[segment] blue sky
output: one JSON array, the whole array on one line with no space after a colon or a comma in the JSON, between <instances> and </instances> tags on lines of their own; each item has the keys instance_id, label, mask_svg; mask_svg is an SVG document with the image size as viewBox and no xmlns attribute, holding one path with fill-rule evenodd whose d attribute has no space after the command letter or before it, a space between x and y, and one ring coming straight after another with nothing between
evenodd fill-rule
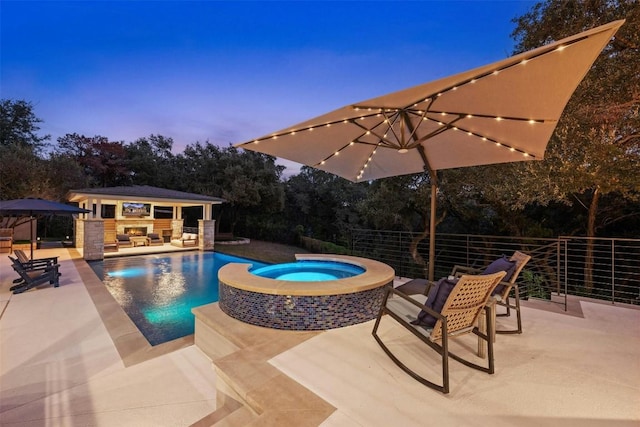
<instances>
[{"instance_id":1,"label":"blue sky","mask_svg":"<svg viewBox=\"0 0 640 427\"><path fill-rule=\"evenodd\" d=\"M354 102L437 79L510 56L514 43L510 36L515 26L510 20L527 12L535 1L439 1L299 2L150 1L1 1L0 97L32 102L36 116L42 119L41 133L51 134L53 140L68 133L107 136L110 140L130 142L154 133L174 138L174 152L181 152L185 145L207 141L222 146L242 142Z\"/></svg>"}]
</instances>

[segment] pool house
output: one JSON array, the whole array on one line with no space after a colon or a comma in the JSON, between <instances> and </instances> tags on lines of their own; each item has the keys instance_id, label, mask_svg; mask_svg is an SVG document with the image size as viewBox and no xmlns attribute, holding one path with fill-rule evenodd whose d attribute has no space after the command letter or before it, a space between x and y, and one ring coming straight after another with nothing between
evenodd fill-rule
<instances>
[{"instance_id":1,"label":"pool house","mask_svg":"<svg viewBox=\"0 0 640 427\"><path fill-rule=\"evenodd\" d=\"M213 207L225 201L221 198L143 185L135 186L125 186L71 190L67 193L67 200L77 203L81 207L90 210L91 213L81 215L75 222L75 246L82 249L84 260L103 260L105 251L117 251L120 247L119 241L129 242L122 246L130 247L149 244L151 236L161 244L168 244L172 242L182 242L186 232L188 241L185 246L191 245L201 250L214 250L215 222L213 218ZM194 224L184 224L187 220ZM190 225L189 230L185 230L186 225Z\"/></svg>"}]
</instances>

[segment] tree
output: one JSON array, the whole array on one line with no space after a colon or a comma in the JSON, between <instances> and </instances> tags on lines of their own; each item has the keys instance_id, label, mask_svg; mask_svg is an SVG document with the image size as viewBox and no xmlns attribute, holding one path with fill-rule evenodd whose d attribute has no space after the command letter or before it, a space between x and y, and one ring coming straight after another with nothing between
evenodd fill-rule
<instances>
[{"instance_id":1,"label":"tree","mask_svg":"<svg viewBox=\"0 0 640 427\"><path fill-rule=\"evenodd\" d=\"M327 240L344 245L351 228L361 222L358 207L365 197L367 184L355 184L337 176L305 165L299 174L290 177L285 183L286 205L286 214L289 224L300 230L304 235L322 240Z\"/></svg>"},{"instance_id":2,"label":"tree","mask_svg":"<svg viewBox=\"0 0 640 427\"><path fill-rule=\"evenodd\" d=\"M73 159L83 168L85 173L90 179L92 185L104 187L130 184L131 177L131 173L127 166L126 159L126 153L123 142L110 142L107 137L100 136L88 137L74 133L58 138L58 154L70 156Z\"/></svg>"},{"instance_id":3,"label":"tree","mask_svg":"<svg viewBox=\"0 0 640 427\"><path fill-rule=\"evenodd\" d=\"M29 103L23 100L15 101L3 98L0 102L0 146L6 147L10 145L29 148L35 154L39 154L46 141L50 139L50 135L39 136L37 132L41 129L37 125L43 121L36 117L33 111L33 106Z\"/></svg>"},{"instance_id":4,"label":"tree","mask_svg":"<svg viewBox=\"0 0 640 427\"><path fill-rule=\"evenodd\" d=\"M12 143L7 145L0 145L0 199L14 199L28 197L42 197L42 168L44 161L34 153L31 147Z\"/></svg>"},{"instance_id":5,"label":"tree","mask_svg":"<svg viewBox=\"0 0 640 427\"><path fill-rule=\"evenodd\" d=\"M136 185L148 185L166 188L171 188L174 184L174 177L175 159L172 152L173 142L172 138L153 134L146 138L140 138L133 142L125 146L127 169L131 170L132 178L132 183Z\"/></svg>"},{"instance_id":6,"label":"tree","mask_svg":"<svg viewBox=\"0 0 640 427\"><path fill-rule=\"evenodd\" d=\"M234 147L220 148L208 142L204 144L198 143L186 147L183 154L176 156L176 170L180 174L179 183L183 190L223 198L228 202L223 204L218 223L224 222L233 234L238 224L245 228L249 222L266 217L270 218L275 213L283 211L284 195L280 177L285 167L276 165L273 157L250 151L240 151Z\"/></svg>"},{"instance_id":7,"label":"tree","mask_svg":"<svg viewBox=\"0 0 640 427\"><path fill-rule=\"evenodd\" d=\"M0 101L0 199L11 199L27 197L42 197L43 187L42 182L43 178L42 171L43 160L40 156L46 140L50 139L49 135L41 136L37 133L39 129L38 124L43 121L35 116L32 105L25 101L16 101L4 99Z\"/></svg>"}]
</instances>

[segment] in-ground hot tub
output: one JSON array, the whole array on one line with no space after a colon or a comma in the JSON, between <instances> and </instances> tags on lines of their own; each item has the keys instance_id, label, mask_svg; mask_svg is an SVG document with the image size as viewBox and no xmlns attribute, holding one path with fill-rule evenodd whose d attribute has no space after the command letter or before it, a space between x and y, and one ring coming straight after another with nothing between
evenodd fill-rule
<instances>
[{"instance_id":1,"label":"in-ground hot tub","mask_svg":"<svg viewBox=\"0 0 640 427\"><path fill-rule=\"evenodd\" d=\"M230 263L219 269L219 307L229 316L251 324L279 329L296 330L325 330L365 322L376 317L384 296L385 286L391 286L396 272L389 266L370 259L339 255L306 254L295 256L299 263L314 267L276 265L257 269L256 273L272 277L264 277L252 273L250 264Z\"/></svg>"}]
</instances>

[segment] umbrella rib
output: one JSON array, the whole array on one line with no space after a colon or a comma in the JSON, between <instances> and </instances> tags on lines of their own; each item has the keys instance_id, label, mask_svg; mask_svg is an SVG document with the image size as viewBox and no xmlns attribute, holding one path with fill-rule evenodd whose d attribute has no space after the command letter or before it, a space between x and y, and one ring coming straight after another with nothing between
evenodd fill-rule
<instances>
[{"instance_id":1,"label":"umbrella rib","mask_svg":"<svg viewBox=\"0 0 640 427\"><path fill-rule=\"evenodd\" d=\"M354 121L350 122L366 132L353 140L358 142L362 144L377 145L375 146L383 145L387 147L393 148L397 148L395 144L386 137L386 135L380 135L374 130L386 122L375 123L377 124L371 128L368 128ZM368 134L372 134L378 139L378 143L370 143L360 140L360 138ZM394 136L398 137L397 136L394 129L393 130L393 125L389 125L389 129L393 132ZM386 114L383 113L386 119Z\"/></svg>"},{"instance_id":2,"label":"umbrella rib","mask_svg":"<svg viewBox=\"0 0 640 427\"><path fill-rule=\"evenodd\" d=\"M499 116L484 114L474 114L448 111L434 110L430 110L429 113L445 115L456 115L462 118L484 118L497 120L518 121L524 121L532 123L543 123L548 122L554 120L546 119L535 119L522 117L510 116Z\"/></svg>"}]
</instances>

